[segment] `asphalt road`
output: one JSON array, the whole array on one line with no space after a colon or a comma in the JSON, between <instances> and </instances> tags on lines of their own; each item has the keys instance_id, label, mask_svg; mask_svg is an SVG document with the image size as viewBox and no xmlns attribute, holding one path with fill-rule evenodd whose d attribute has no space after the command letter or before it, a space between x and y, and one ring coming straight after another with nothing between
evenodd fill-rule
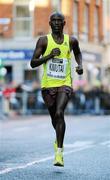
<instances>
[{"instance_id":1,"label":"asphalt road","mask_svg":"<svg viewBox=\"0 0 110 180\"><path fill-rule=\"evenodd\" d=\"M110 180L110 116L88 116L90 115L82 116L65 116L66 124L67 125L66 130L64 145L64 160L65 164L64 168L53 167L54 152L53 147L53 143L55 139L55 133L51 125L50 119L48 115L46 116L23 117L18 119L2 120L0 122L0 180Z\"/></svg>"}]
</instances>

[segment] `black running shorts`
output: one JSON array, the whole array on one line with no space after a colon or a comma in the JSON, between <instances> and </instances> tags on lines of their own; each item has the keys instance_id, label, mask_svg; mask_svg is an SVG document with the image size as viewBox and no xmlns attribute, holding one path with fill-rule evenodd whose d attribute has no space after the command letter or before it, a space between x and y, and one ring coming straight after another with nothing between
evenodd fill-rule
<instances>
[{"instance_id":1,"label":"black running shorts","mask_svg":"<svg viewBox=\"0 0 110 180\"><path fill-rule=\"evenodd\" d=\"M73 89L71 87L67 86L62 86L60 87L45 88L42 88L42 96L44 100L44 101L48 108L49 107L51 106L55 103L56 99L57 93L61 92L65 92L67 95L69 99L70 99L73 93Z\"/></svg>"}]
</instances>

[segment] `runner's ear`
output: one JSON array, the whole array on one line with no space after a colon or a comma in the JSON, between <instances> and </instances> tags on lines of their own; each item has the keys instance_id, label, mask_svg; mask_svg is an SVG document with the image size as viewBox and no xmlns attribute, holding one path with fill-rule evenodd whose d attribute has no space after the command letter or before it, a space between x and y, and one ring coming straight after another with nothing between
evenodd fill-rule
<instances>
[{"instance_id":1,"label":"runner's ear","mask_svg":"<svg viewBox=\"0 0 110 180\"><path fill-rule=\"evenodd\" d=\"M49 21L49 25L51 26L51 21Z\"/></svg>"},{"instance_id":2,"label":"runner's ear","mask_svg":"<svg viewBox=\"0 0 110 180\"><path fill-rule=\"evenodd\" d=\"M66 21L63 22L63 23L65 27Z\"/></svg>"}]
</instances>

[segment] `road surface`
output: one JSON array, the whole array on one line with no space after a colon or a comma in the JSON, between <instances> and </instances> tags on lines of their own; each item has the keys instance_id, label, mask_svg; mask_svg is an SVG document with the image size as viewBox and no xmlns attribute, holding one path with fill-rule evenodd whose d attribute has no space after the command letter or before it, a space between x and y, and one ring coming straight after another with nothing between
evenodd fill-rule
<instances>
[{"instance_id":1,"label":"road surface","mask_svg":"<svg viewBox=\"0 0 110 180\"><path fill-rule=\"evenodd\" d=\"M5 119L0 121L0 180L110 180L110 116L91 116L87 115L77 116L70 116L66 115L65 117L67 128L66 126L66 131L64 145L64 160L65 164L64 168L53 167L54 152L53 147L53 143L55 139L55 134L54 130L51 125L50 119L48 115L44 116L36 116L20 117L15 119L5 120Z\"/></svg>"}]
</instances>

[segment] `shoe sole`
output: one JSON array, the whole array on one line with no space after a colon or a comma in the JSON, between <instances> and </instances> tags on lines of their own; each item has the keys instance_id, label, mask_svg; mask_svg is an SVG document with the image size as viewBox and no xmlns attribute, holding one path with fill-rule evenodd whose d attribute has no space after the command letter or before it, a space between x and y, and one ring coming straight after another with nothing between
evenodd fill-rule
<instances>
[{"instance_id":1,"label":"shoe sole","mask_svg":"<svg viewBox=\"0 0 110 180\"><path fill-rule=\"evenodd\" d=\"M55 163L57 164L54 164L54 166L64 167L65 166L59 163Z\"/></svg>"}]
</instances>

